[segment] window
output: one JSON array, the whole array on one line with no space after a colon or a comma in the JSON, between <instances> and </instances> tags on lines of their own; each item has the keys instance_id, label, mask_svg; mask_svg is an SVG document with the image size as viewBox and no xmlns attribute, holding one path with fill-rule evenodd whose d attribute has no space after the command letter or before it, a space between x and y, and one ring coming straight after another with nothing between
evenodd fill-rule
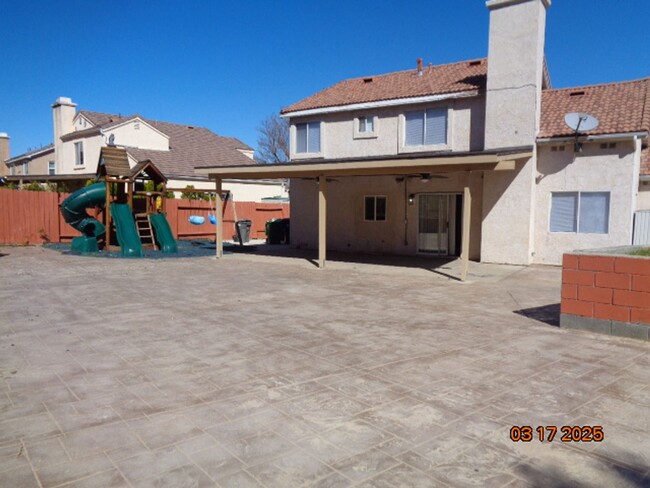
<instances>
[{"instance_id":1,"label":"window","mask_svg":"<svg viewBox=\"0 0 650 488\"><path fill-rule=\"evenodd\" d=\"M370 116L363 116L358 118L358 132L363 134L372 133L374 132L374 117Z\"/></svg>"},{"instance_id":2,"label":"window","mask_svg":"<svg viewBox=\"0 0 650 488\"><path fill-rule=\"evenodd\" d=\"M83 142L78 142L74 144L75 150L75 165L78 166L83 166L84 164L84 157Z\"/></svg>"},{"instance_id":3,"label":"window","mask_svg":"<svg viewBox=\"0 0 650 488\"><path fill-rule=\"evenodd\" d=\"M22 174L25 175L29 175L29 163L27 162L23 162L22 165Z\"/></svg>"},{"instance_id":4,"label":"window","mask_svg":"<svg viewBox=\"0 0 650 488\"><path fill-rule=\"evenodd\" d=\"M10 174L11 176L15 176L16 174L16 165L12 165L10 168Z\"/></svg>"},{"instance_id":5,"label":"window","mask_svg":"<svg viewBox=\"0 0 650 488\"><path fill-rule=\"evenodd\" d=\"M420 110L405 113L405 146L439 145L447 143L447 108L436 108L434 109Z\"/></svg>"},{"instance_id":6,"label":"window","mask_svg":"<svg viewBox=\"0 0 650 488\"><path fill-rule=\"evenodd\" d=\"M321 150L321 122L309 122L309 123L296 124L296 153L319 153Z\"/></svg>"},{"instance_id":7,"label":"window","mask_svg":"<svg viewBox=\"0 0 650 488\"><path fill-rule=\"evenodd\" d=\"M386 216L387 198L384 196L366 196L364 206L364 220L369 221L386 221Z\"/></svg>"},{"instance_id":8,"label":"window","mask_svg":"<svg viewBox=\"0 0 650 488\"><path fill-rule=\"evenodd\" d=\"M56 168L55 161L49 161L48 164L48 175L55 175L56 173Z\"/></svg>"},{"instance_id":9,"label":"window","mask_svg":"<svg viewBox=\"0 0 650 488\"><path fill-rule=\"evenodd\" d=\"M563 232L607 234L609 225L609 214L610 192L553 192L551 201L550 232Z\"/></svg>"}]
</instances>

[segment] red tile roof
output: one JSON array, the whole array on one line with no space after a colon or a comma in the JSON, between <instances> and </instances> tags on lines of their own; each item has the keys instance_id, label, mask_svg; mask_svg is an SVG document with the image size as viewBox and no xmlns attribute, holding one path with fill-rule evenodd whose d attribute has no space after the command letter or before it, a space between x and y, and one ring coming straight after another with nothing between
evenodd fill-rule
<instances>
[{"instance_id":1,"label":"red tile roof","mask_svg":"<svg viewBox=\"0 0 650 488\"><path fill-rule=\"evenodd\" d=\"M640 174L646 176L650 176L650 147L645 147L641 152L641 157Z\"/></svg>"},{"instance_id":2,"label":"red tile roof","mask_svg":"<svg viewBox=\"0 0 650 488\"><path fill-rule=\"evenodd\" d=\"M252 148L235 138L219 136L206 128L150 120L138 115L125 116L86 111L79 111L97 127L108 128L138 117L170 138L170 150L166 151L132 148L127 148L128 152L138 161L150 159L167 178L188 176L196 177L195 168L201 166L250 165L257 164L255 161L243 154L240 150L250 151Z\"/></svg>"},{"instance_id":3,"label":"red tile roof","mask_svg":"<svg viewBox=\"0 0 650 488\"><path fill-rule=\"evenodd\" d=\"M609 134L650 131L650 77L639 80L562 89L544 90L542 94L542 112L539 137L545 138L572 135L573 131L564 122L565 115L570 112L585 112L595 117L600 121L597 128L586 132L586 134Z\"/></svg>"},{"instance_id":4,"label":"red tile roof","mask_svg":"<svg viewBox=\"0 0 650 488\"><path fill-rule=\"evenodd\" d=\"M480 90L485 87L487 72L487 59L478 59L449 64L424 67L420 77L416 69L374 76L369 76L345 80L287 107L281 111L285 114L303 110L381 101L387 100Z\"/></svg>"}]
</instances>

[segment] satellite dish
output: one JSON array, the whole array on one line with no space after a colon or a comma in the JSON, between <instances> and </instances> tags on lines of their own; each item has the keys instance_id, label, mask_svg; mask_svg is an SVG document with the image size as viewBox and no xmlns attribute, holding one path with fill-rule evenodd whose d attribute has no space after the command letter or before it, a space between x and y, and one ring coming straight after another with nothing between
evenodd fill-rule
<instances>
[{"instance_id":1,"label":"satellite dish","mask_svg":"<svg viewBox=\"0 0 650 488\"><path fill-rule=\"evenodd\" d=\"M108 145L113 146L114 144L115 139L115 135L114 134L110 134L108 141Z\"/></svg>"},{"instance_id":2,"label":"satellite dish","mask_svg":"<svg viewBox=\"0 0 650 488\"><path fill-rule=\"evenodd\" d=\"M567 126L575 131L575 137L574 152L582 152L582 143L578 143L578 136L580 131L587 131L592 130L598 127L599 123L597 118L586 113L578 112L567 113L564 120Z\"/></svg>"},{"instance_id":3,"label":"satellite dish","mask_svg":"<svg viewBox=\"0 0 650 488\"><path fill-rule=\"evenodd\" d=\"M581 131L587 131L592 130L598 127L599 123L597 118L586 113L578 112L567 113L564 120L567 126L576 132Z\"/></svg>"}]
</instances>

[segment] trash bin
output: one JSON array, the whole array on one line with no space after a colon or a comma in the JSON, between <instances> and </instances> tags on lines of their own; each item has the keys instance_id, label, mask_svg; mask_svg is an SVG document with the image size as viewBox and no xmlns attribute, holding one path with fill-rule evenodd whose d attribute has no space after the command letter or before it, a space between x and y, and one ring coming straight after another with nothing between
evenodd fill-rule
<instances>
[{"instance_id":1,"label":"trash bin","mask_svg":"<svg viewBox=\"0 0 650 488\"><path fill-rule=\"evenodd\" d=\"M290 221L289 217L284 219L280 219L282 220L284 239L283 240L285 244L290 244Z\"/></svg>"},{"instance_id":2,"label":"trash bin","mask_svg":"<svg viewBox=\"0 0 650 488\"><path fill-rule=\"evenodd\" d=\"M237 237L240 245L250 242L250 231L252 223L251 220L238 220L236 223L236 227Z\"/></svg>"},{"instance_id":3,"label":"trash bin","mask_svg":"<svg viewBox=\"0 0 650 488\"><path fill-rule=\"evenodd\" d=\"M281 219L274 219L267 221L266 226L267 244L281 244L284 238L284 229L283 224Z\"/></svg>"}]
</instances>

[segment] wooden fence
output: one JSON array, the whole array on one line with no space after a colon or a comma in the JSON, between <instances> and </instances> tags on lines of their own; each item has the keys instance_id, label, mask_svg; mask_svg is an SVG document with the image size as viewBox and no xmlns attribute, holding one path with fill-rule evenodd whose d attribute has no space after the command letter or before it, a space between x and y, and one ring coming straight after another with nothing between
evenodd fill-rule
<instances>
[{"instance_id":1,"label":"wooden fence","mask_svg":"<svg viewBox=\"0 0 650 488\"><path fill-rule=\"evenodd\" d=\"M69 195L49 192L40 192L0 189L0 244L17 245L41 244L47 242L66 242L81 234L63 220L58 205ZM214 239L216 227L209 222L208 215L214 214L213 206L210 202L171 199L166 201L166 213L174 236L179 239ZM265 238L265 225L268 220L278 218L286 218L290 216L289 203L277 203L235 202L227 200L224 206L224 213L221 220L224 226L224 239L231 239L235 234L235 220L252 220L251 238ZM201 225L191 225L188 221L190 215L205 216L205 223ZM88 209L89 215L97 215L94 209Z\"/></svg>"}]
</instances>

